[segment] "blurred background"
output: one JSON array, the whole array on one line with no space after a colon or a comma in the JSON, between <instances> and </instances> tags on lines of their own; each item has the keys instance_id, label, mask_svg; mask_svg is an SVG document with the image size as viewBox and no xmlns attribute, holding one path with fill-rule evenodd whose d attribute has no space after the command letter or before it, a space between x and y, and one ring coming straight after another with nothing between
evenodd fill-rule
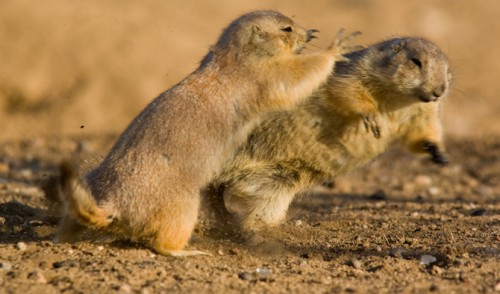
<instances>
[{"instance_id":1,"label":"blurred background","mask_svg":"<svg viewBox=\"0 0 500 294\"><path fill-rule=\"evenodd\" d=\"M308 50L318 50L327 46L339 28L344 27L349 31L360 30L364 34L355 42L365 45L393 36L404 35L424 36L436 42L450 58L454 75L454 81L444 115L445 129L448 137L465 137L494 136L500 134L500 99L496 96L500 91L500 19L500 2L493 0L472 1L460 0L428 0L412 1L390 0L359 0L271 1L265 0L243 1L226 0L198 1L193 0L173 1L145 0L141 1L97 0L80 1L58 0L33 1L23 0L1 0L0 6L0 141L38 137L89 134L118 133L157 95L178 82L197 67L198 63L228 23L241 14L255 9L275 9L291 17L305 28L320 29L320 39L314 41Z\"/></svg>"}]
</instances>

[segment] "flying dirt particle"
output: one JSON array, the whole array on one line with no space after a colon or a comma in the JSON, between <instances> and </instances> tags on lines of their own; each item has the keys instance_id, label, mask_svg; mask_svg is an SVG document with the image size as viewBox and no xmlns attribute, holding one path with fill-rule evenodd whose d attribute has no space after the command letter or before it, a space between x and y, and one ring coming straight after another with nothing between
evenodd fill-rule
<instances>
[{"instance_id":1,"label":"flying dirt particle","mask_svg":"<svg viewBox=\"0 0 500 294\"><path fill-rule=\"evenodd\" d=\"M83 125L81 125L80 128L82 129L86 126Z\"/></svg>"}]
</instances>

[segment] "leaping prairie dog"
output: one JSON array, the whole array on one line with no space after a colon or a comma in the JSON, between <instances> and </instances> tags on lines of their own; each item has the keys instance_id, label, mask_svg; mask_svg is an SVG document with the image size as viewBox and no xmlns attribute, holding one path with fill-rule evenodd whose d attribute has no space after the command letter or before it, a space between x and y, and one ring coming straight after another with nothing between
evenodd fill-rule
<instances>
[{"instance_id":1,"label":"leaping prairie dog","mask_svg":"<svg viewBox=\"0 0 500 294\"><path fill-rule=\"evenodd\" d=\"M268 113L260 125L252 131L246 144L238 150L235 157L207 191L210 202L219 215L219 221L236 221L238 228L248 232L257 231L263 227L280 224L285 218L288 207L296 194L322 182L353 170L372 160L399 140L411 151L429 153L435 163L446 163L442 138L442 126L440 120L440 112L451 82L451 74L447 58L437 46L428 40L421 38L404 37L390 39L346 55L349 61L336 63L334 75L310 98L293 110Z\"/></svg>"},{"instance_id":2,"label":"leaping prairie dog","mask_svg":"<svg viewBox=\"0 0 500 294\"><path fill-rule=\"evenodd\" d=\"M62 165L62 195L66 208L56 238L60 241L72 241L84 227L143 243L164 255L181 256L204 254L200 251L184 249L189 240L196 222L200 203L200 191L220 170L243 141L262 113L274 110L290 108L312 94L329 76L336 60L343 59L342 55L347 49L343 43L355 34L345 37L339 36L329 50L308 54L300 54L307 42L314 38L315 30L305 30L289 18L276 11L257 11L243 15L229 24L201 62L199 68L179 83L161 94L148 105L130 124L101 163L82 178L78 177L68 165Z\"/></svg>"}]
</instances>

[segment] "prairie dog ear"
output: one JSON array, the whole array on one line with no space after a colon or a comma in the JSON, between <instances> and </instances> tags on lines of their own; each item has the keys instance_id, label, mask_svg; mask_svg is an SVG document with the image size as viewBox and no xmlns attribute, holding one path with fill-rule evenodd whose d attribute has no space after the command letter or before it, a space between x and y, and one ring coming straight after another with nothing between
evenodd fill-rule
<instances>
[{"instance_id":1,"label":"prairie dog ear","mask_svg":"<svg viewBox=\"0 0 500 294\"><path fill-rule=\"evenodd\" d=\"M255 37L255 35L258 35L261 30L259 26L255 25L254 25L250 28L245 29L240 32L240 36L238 42L242 45L246 45L252 43Z\"/></svg>"},{"instance_id":2,"label":"prairie dog ear","mask_svg":"<svg viewBox=\"0 0 500 294\"><path fill-rule=\"evenodd\" d=\"M398 53L406 47L407 43L406 41L402 40L398 42L397 43L392 45L391 48L395 55L396 54Z\"/></svg>"},{"instance_id":3,"label":"prairie dog ear","mask_svg":"<svg viewBox=\"0 0 500 294\"><path fill-rule=\"evenodd\" d=\"M249 39L247 43L259 44L262 43L262 42L264 38L264 32L261 28L261 27L257 25L253 25L251 29L251 33L249 37Z\"/></svg>"},{"instance_id":4,"label":"prairie dog ear","mask_svg":"<svg viewBox=\"0 0 500 294\"><path fill-rule=\"evenodd\" d=\"M261 29L258 25L254 25L252 28L253 33L257 33L261 31Z\"/></svg>"}]
</instances>

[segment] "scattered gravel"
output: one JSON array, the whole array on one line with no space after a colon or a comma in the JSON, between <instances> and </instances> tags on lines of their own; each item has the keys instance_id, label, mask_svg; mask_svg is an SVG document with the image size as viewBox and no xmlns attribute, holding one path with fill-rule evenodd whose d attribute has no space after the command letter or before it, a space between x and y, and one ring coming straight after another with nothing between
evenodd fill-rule
<instances>
[{"instance_id":1,"label":"scattered gravel","mask_svg":"<svg viewBox=\"0 0 500 294\"><path fill-rule=\"evenodd\" d=\"M2 158L2 150L10 145L0 145L0 162L9 162L9 175L14 176L0 183L0 293L6 292L7 287L17 293L27 292L28 285L40 293L163 293L246 292L337 293L358 292L459 293L466 289L471 292L489 292L498 287L498 265L500 234L497 220L500 204L492 195L500 195L500 187L491 184L500 169L494 162L500 162L500 144L484 142L450 142L448 148L454 158L468 159L457 168L453 165L440 168L396 150L349 177L342 178L332 190L319 189L296 199L289 210L291 224L268 229L248 239L219 230L203 206L200 212L200 221L189 247L209 252L212 256L177 258L158 255L140 244L107 240L103 243L79 242L75 244L52 243L58 220L47 216L47 206L37 180L57 169L60 151L55 140L53 149L22 150L16 158L15 147L7 159ZM487 183L493 188L491 194L472 193L469 185L480 186ZM25 179L18 171L31 169L31 178ZM439 187L439 193L433 196L427 190L432 187ZM39 154L27 160L23 159L25 153ZM432 182L426 187L418 186L430 182L424 177L430 177ZM468 170L473 170L475 181L471 180ZM473 211L483 211L481 216L473 216ZM419 183L413 182L420 174ZM483 161L479 155L490 158ZM90 140L91 146L99 146Z\"/></svg>"}]
</instances>

